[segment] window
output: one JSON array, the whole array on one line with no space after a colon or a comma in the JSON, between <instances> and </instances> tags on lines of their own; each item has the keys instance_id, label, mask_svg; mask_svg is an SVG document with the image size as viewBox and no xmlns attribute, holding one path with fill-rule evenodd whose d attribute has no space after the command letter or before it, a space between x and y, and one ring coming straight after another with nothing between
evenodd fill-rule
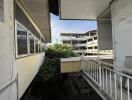
<instances>
[{"instance_id":1,"label":"window","mask_svg":"<svg viewBox=\"0 0 132 100\"><path fill-rule=\"evenodd\" d=\"M30 32L30 31L17 21L16 22L16 54L17 58L20 57L28 56L29 55L35 53L40 53L45 51L45 45L43 45L44 43L40 40L42 39L39 39Z\"/></svg>"},{"instance_id":2,"label":"window","mask_svg":"<svg viewBox=\"0 0 132 100\"><path fill-rule=\"evenodd\" d=\"M0 0L0 21L3 22L4 22L4 0Z\"/></svg>"},{"instance_id":3,"label":"window","mask_svg":"<svg viewBox=\"0 0 132 100\"><path fill-rule=\"evenodd\" d=\"M97 40L97 37L94 37L94 40Z\"/></svg>"},{"instance_id":4,"label":"window","mask_svg":"<svg viewBox=\"0 0 132 100\"><path fill-rule=\"evenodd\" d=\"M71 41L63 41L63 44L71 44Z\"/></svg>"},{"instance_id":5,"label":"window","mask_svg":"<svg viewBox=\"0 0 132 100\"><path fill-rule=\"evenodd\" d=\"M88 49L93 49L93 47L88 47Z\"/></svg>"},{"instance_id":6,"label":"window","mask_svg":"<svg viewBox=\"0 0 132 100\"><path fill-rule=\"evenodd\" d=\"M35 52L38 53L39 51L39 42L37 38L35 40Z\"/></svg>"},{"instance_id":7,"label":"window","mask_svg":"<svg viewBox=\"0 0 132 100\"><path fill-rule=\"evenodd\" d=\"M38 45L39 53L41 52L41 42L39 41Z\"/></svg>"},{"instance_id":8,"label":"window","mask_svg":"<svg viewBox=\"0 0 132 100\"><path fill-rule=\"evenodd\" d=\"M87 43L87 41L81 41L78 43L83 44Z\"/></svg>"},{"instance_id":9,"label":"window","mask_svg":"<svg viewBox=\"0 0 132 100\"><path fill-rule=\"evenodd\" d=\"M86 47L80 47L81 51L82 50L86 49Z\"/></svg>"},{"instance_id":10,"label":"window","mask_svg":"<svg viewBox=\"0 0 132 100\"><path fill-rule=\"evenodd\" d=\"M34 53L34 37L30 32L29 35L29 41L30 49L30 53Z\"/></svg>"},{"instance_id":11,"label":"window","mask_svg":"<svg viewBox=\"0 0 132 100\"><path fill-rule=\"evenodd\" d=\"M97 49L97 46L95 46L94 49Z\"/></svg>"},{"instance_id":12,"label":"window","mask_svg":"<svg viewBox=\"0 0 132 100\"><path fill-rule=\"evenodd\" d=\"M43 42L41 45L42 48L42 52L45 52L46 48L46 46Z\"/></svg>"},{"instance_id":13,"label":"window","mask_svg":"<svg viewBox=\"0 0 132 100\"><path fill-rule=\"evenodd\" d=\"M25 29L21 26L18 24L17 25L17 54L19 55L23 55L28 53L27 42L27 33L26 29Z\"/></svg>"},{"instance_id":14,"label":"window","mask_svg":"<svg viewBox=\"0 0 132 100\"><path fill-rule=\"evenodd\" d=\"M92 39L88 39L88 42L92 41Z\"/></svg>"}]
</instances>

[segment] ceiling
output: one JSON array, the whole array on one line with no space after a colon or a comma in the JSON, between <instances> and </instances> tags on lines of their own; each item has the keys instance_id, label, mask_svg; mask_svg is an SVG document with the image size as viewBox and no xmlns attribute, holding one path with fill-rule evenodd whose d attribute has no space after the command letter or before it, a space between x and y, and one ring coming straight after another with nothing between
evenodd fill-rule
<instances>
[{"instance_id":1,"label":"ceiling","mask_svg":"<svg viewBox=\"0 0 132 100\"><path fill-rule=\"evenodd\" d=\"M37 25L41 31L46 41L49 42L51 41L51 34L50 19L48 5L48 1L46 0L20 0L20 1L23 5L24 7L28 12L34 21Z\"/></svg>"},{"instance_id":2,"label":"ceiling","mask_svg":"<svg viewBox=\"0 0 132 100\"><path fill-rule=\"evenodd\" d=\"M109 7L109 5L112 0L60 0L60 15L61 19L85 19L92 20L96 20L96 19L105 9Z\"/></svg>"},{"instance_id":3,"label":"ceiling","mask_svg":"<svg viewBox=\"0 0 132 100\"><path fill-rule=\"evenodd\" d=\"M59 0L48 0L49 2L49 10L51 13L56 15L57 17L59 14Z\"/></svg>"}]
</instances>

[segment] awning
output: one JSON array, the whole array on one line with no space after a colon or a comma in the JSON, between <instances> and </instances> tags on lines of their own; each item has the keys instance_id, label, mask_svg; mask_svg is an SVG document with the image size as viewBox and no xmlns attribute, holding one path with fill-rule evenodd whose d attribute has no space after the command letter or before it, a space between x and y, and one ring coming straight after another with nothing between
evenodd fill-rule
<instances>
[{"instance_id":1,"label":"awning","mask_svg":"<svg viewBox=\"0 0 132 100\"><path fill-rule=\"evenodd\" d=\"M112 0L60 0L60 15L61 19L84 19L95 20L105 9L109 7L109 5Z\"/></svg>"},{"instance_id":2,"label":"awning","mask_svg":"<svg viewBox=\"0 0 132 100\"><path fill-rule=\"evenodd\" d=\"M37 25L41 31L46 41L49 42L51 41L51 33L50 20L49 9L48 5L48 1L46 0L19 0L19 1L21 4L26 10L32 18Z\"/></svg>"}]
</instances>

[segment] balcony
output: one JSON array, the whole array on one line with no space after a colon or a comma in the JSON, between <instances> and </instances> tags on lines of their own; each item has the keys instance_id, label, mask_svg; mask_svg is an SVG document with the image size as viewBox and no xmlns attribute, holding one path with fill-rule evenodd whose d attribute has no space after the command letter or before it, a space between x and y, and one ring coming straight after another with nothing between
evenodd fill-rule
<instances>
[{"instance_id":1,"label":"balcony","mask_svg":"<svg viewBox=\"0 0 132 100\"><path fill-rule=\"evenodd\" d=\"M83 37L78 37L80 38L74 37L61 36L61 40L66 41L72 41L70 40L79 41L85 41L88 40Z\"/></svg>"},{"instance_id":2,"label":"balcony","mask_svg":"<svg viewBox=\"0 0 132 100\"><path fill-rule=\"evenodd\" d=\"M98 52L100 53L98 54L101 54L104 55L102 54L107 55L113 55L113 50L102 50Z\"/></svg>"},{"instance_id":3,"label":"balcony","mask_svg":"<svg viewBox=\"0 0 132 100\"><path fill-rule=\"evenodd\" d=\"M98 53L98 50L96 49L90 49L85 51L88 53Z\"/></svg>"},{"instance_id":4,"label":"balcony","mask_svg":"<svg viewBox=\"0 0 132 100\"><path fill-rule=\"evenodd\" d=\"M73 52L78 53L82 53L86 51L87 50L73 50Z\"/></svg>"},{"instance_id":5,"label":"balcony","mask_svg":"<svg viewBox=\"0 0 132 100\"><path fill-rule=\"evenodd\" d=\"M100 61L97 60L89 57L81 57L83 58L71 58L67 60L65 59L61 59L61 69L63 69L64 69L63 71L61 70L63 73L65 69L64 68L64 67L69 70L66 71L66 73L71 73L73 69L77 69L79 69L76 71L74 70L74 74L76 72L81 72L83 77L104 100L131 100L132 98L132 92L131 94L132 87L131 82L132 84L132 76L129 75L132 73L129 69L121 67L118 67L108 63ZM118 68L118 71L113 69L116 68L114 67ZM65 65L63 64L64 62L65 60ZM79 63L79 64L77 63L78 61ZM74 59L74 61L72 60ZM77 66L75 65L79 65ZM80 68L79 66L80 65Z\"/></svg>"},{"instance_id":6,"label":"balcony","mask_svg":"<svg viewBox=\"0 0 132 100\"><path fill-rule=\"evenodd\" d=\"M97 40L92 40L94 41L89 41L87 44L87 46L92 45L97 45Z\"/></svg>"}]
</instances>

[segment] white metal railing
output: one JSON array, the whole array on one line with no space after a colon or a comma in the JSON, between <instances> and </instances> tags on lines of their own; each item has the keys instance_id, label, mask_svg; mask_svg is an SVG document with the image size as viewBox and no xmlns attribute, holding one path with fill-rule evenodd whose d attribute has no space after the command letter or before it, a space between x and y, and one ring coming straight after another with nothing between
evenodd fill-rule
<instances>
[{"instance_id":1,"label":"white metal railing","mask_svg":"<svg viewBox=\"0 0 132 100\"><path fill-rule=\"evenodd\" d=\"M88 45L93 44L97 44L97 40L93 40L91 41L90 41L86 44Z\"/></svg>"},{"instance_id":2,"label":"white metal railing","mask_svg":"<svg viewBox=\"0 0 132 100\"><path fill-rule=\"evenodd\" d=\"M70 36L72 37L68 36L61 36L61 40L66 40L68 41L73 40L77 40L79 41L84 40L88 40L86 38L82 37L74 37Z\"/></svg>"},{"instance_id":3,"label":"white metal railing","mask_svg":"<svg viewBox=\"0 0 132 100\"><path fill-rule=\"evenodd\" d=\"M96 49L88 49L86 50L89 54L89 52L96 52L97 54L98 50Z\"/></svg>"},{"instance_id":4,"label":"white metal railing","mask_svg":"<svg viewBox=\"0 0 132 100\"><path fill-rule=\"evenodd\" d=\"M130 90L132 89L132 77L128 75L118 71L113 70L114 66L111 64L105 63L101 61L94 60L88 59L90 58L83 57L81 60L81 66L82 70L85 74L86 75L101 89L99 90L102 90L110 97L114 100L132 100L131 94ZM121 66L120 70L122 68Z\"/></svg>"}]
</instances>

